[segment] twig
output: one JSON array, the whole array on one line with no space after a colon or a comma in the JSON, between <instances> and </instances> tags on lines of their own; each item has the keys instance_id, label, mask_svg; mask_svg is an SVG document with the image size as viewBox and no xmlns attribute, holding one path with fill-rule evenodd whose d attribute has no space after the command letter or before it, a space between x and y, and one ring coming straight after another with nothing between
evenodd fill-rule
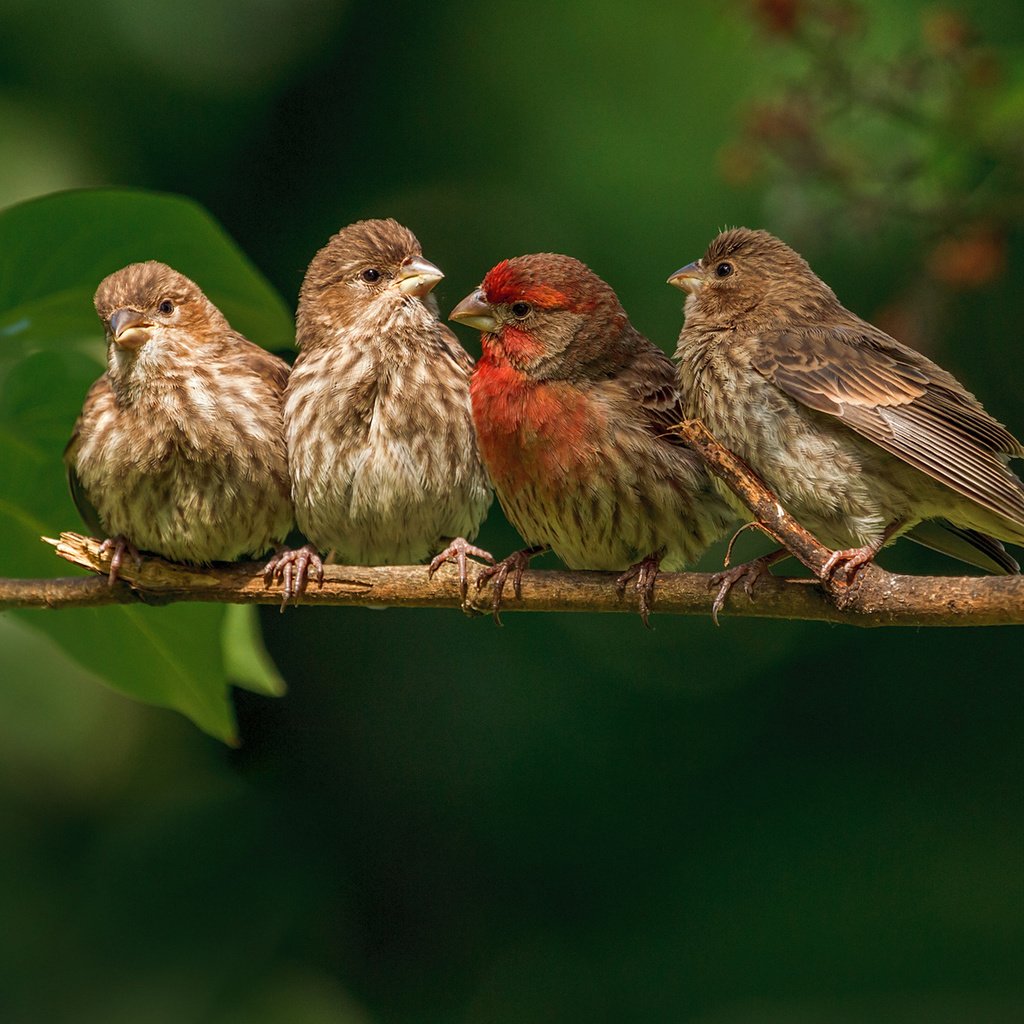
<instances>
[{"instance_id":1,"label":"twig","mask_svg":"<svg viewBox=\"0 0 1024 1024\"><path fill-rule=\"evenodd\" d=\"M709 470L721 479L753 513L760 526L817 575L832 552L787 513L775 495L760 478L745 462L719 443L699 420L686 420L678 426L678 433L705 463Z\"/></svg>"},{"instance_id":2,"label":"twig","mask_svg":"<svg viewBox=\"0 0 1024 1024\"><path fill-rule=\"evenodd\" d=\"M835 620L855 624L926 625L991 625L1024 623L1024 576L994 577L919 577L891 574L872 562L858 571L854 584L848 585L838 576L826 587L822 583L818 593L829 595L841 617ZM785 511L777 497L742 460L719 443L699 420L687 420L678 426L678 433L706 464L752 511L760 526L817 576L832 552ZM758 597L766 580L758 580ZM734 603L739 596L734 593L728 599ZM873 620L869 623L862 622L864 615Z\"/></svg>"},{"instance_id":3,"label":"twig","mask_svg":"<svg viewBox=\"0 0 1024 1024\"><path fill-rule=\"evenodd\" d=\"M64 577L48 579L0 579L0 611L21 608L52 608L93 607L111 604L138 603L139 595L126 584L119 583L112 587L108 586L106 579L92 577Z\"/></svg>"},{"instance_id":4,"label":"twig","mask_svg":"<svg viewBox=\"0 0 1024 1024\"><path fill-rule=\"evenodd\" d=\"M826 621L861 626L900 625L911 626L995 625L1024 623L1024 577L947 578L898 576L870 566L865 580L842 609L813 581L765 577L758 581L755 602L741 592L730 595L729 613L748 616ZM108 556L99 554L99 541L67 532L51 542L61 557L98 575L88 578L33 580L0 580L0 608L54 608L142 601L155 604L179 601L280 604L280 587L264 585L261 562L201 568L189 567L146 556L139 567L127 563L122 570L124 581L109 589L104 578L109 566ZM445 566L430 581L425 566L364 567L326 566L323 589L311 586L303 605L326 605L461 608L456 570ZM594 572L527 571L523 577L523 600L507 597L504 611L637 612L629 591L621 600L615 590L616 573ZM654 610L658 613L710 616L712 598L717 589L708 573L664 573L657 580ZM791 520L775 507L781 518L770 529L789 544ZM474 611L490 612L490 595L486 590L471 596ZM817 542L810 538L805 557L820 558Z\"/></svg>"}]
</instances>

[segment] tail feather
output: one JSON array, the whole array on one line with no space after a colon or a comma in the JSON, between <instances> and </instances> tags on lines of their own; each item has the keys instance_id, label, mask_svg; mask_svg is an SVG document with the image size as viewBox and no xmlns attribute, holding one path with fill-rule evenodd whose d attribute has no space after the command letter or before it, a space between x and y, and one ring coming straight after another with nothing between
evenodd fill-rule
<instances>
[{"instance_id":1,"label":"tail feather","mask_svg":"<svg viewBox=\"0 0 1024 1024\"><path fill-rule=\"evenodd\" d=\"M1020 565L1006 550L1000 541L986 534L970 529L958 527L943 518L921 522L905 534L907 538L929 548L992 573L1002 575L1020 574Z\"/></svg>"}]
</instances>

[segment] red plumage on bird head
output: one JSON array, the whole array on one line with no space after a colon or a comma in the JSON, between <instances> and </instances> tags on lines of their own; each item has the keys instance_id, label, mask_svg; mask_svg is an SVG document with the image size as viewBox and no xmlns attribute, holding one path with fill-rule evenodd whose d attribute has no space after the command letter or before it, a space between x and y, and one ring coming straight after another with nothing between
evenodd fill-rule
<instances>
[{"instance_id":1,"label":"red plumage on bird head","mask_svg":"<svg viewBox=\"0 0 1024 1024\"><path fill-rule=\"evenodd\" d=\"M482 364L508 364L532 379L567 379L578 375L629 323L613 290L579 260L559 254L540 253L503 260L488 272L479 288L453 311L451 318L484 331Z\"/></svg>"},{"instance_id":2,"label":"red plumage on bird head","mask_svg":"<svg viewBox=\"0 0 1024 1024\"><path fill-rule=\"evenodd\" d=\"M568 256L547 253L522 256L500 262L487 273L480 287L454 309L450 318L483 331L483 354L476 366L471 384L474 417L484 457L495 477L514 476L523 469L521 462L552 459L552 466L564 460L563 451L583 442L588 422L605 415L587 399L586 381L606 377L609 366L614 364L623 346L634 346L636 335L612 288L581 262Z\"/></svg>"}]
</instances>

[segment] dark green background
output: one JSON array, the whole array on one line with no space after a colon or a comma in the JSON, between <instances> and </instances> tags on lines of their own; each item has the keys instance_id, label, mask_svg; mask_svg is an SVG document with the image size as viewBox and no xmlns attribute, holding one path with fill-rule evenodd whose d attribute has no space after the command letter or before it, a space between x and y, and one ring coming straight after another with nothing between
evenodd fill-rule
<instances>
[{"instance_id":1,"label":"dark green background","mask_svg":"<svg viewBox=\"0 0 1024 1024\"><path fill-rule=\"evenodd\" d=\"M262 615L269 648L291 688L283 700L239 696L242 749L231 753L178 716L115 697L17 623L0 618L0 638L16 671L0 685L0 1014L4 1022L579 1022L1019 1021L1024 1018L1024 710L1017 630L858 630L820 625L656 617L650 633L633 616L507 616L504 629L451 612L308 609ZM572 252L612 282L637 325L670 350L680 322L680 296L662 282L726 224L747 223L786 233L791 223L770 180L725 184L718 154L738 132L744 105L768 92L788 57L754 28L741 3L391 4L224 0L200 6L111 0L62 8L7 2L0 15L0 205L59 187L115 183L184 193L208 207L291 304L310 256L339 226L363 216L394 216L409 224L447 275L438 297L447 310L500 258L539 249ZM1020 351L1024 248L1013 234L1006 276L947 305L934 352L1016 431L1024 431ZM897 226L857 245L807 230L795 241L851 307L870 317L911 285L923 262L914 233ZM965 6L1015 71L1024 34L1020 13L994 0ZM917 5L875 6L873 40L889 49L919 32ZM900 547L882 560L915 571L957 569ZM499 554L516 542L495 508L480 539Z\"/></svg>"}]
</instances>

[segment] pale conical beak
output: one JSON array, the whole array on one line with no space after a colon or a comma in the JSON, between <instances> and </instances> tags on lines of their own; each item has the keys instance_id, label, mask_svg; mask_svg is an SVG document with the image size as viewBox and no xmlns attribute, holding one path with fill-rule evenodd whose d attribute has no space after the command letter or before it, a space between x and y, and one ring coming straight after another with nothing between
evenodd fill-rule
<instances>
[{"instance_id":1,"label":"pale conical beak","mask_svg":"<svg viewBox=\"0 0 1024 1024\"><path fill-rule=\"evenodd\" d=\"M149 329L152 325L139 311L123 308L113 312L108 321L110 335L114 342L121 347L130 350L139 349L149 338Z\"/></svg>"},{"instance_id":2,"label":"pale conical beak","mask_svg":"<svg viewBox=\"0 0 1024 1024\"><path fill-rule=\"evenodd\" d=\"M421 298L428 294L444 276L441 270L421 256L413 256L407 258L401 266L394 282L396 287L404 294Z\"/></svg>"},{"instance_id":3,"label":"pale conical beak","mask_svg":"<svg viewBox=\"0 0 1024 1024\"><path fill-rule=\"evenodd\" d=\"M477 289L458 304L449 315L449 319L466 325L486 333L494 333L497 329L498 323L482 289Z\"/></svg>"},{"instance_id":4,"label":"pale conical beak","mask_svg":"<svg viewBox=\"0 0 1024 1024\"><path fill-rule=\"evenodd\" d=\"M696 294L704 284L704 273L698 261L688 264L675 272L667 279L668 283L690 294Z\"/></svg>"}]
</instances>

